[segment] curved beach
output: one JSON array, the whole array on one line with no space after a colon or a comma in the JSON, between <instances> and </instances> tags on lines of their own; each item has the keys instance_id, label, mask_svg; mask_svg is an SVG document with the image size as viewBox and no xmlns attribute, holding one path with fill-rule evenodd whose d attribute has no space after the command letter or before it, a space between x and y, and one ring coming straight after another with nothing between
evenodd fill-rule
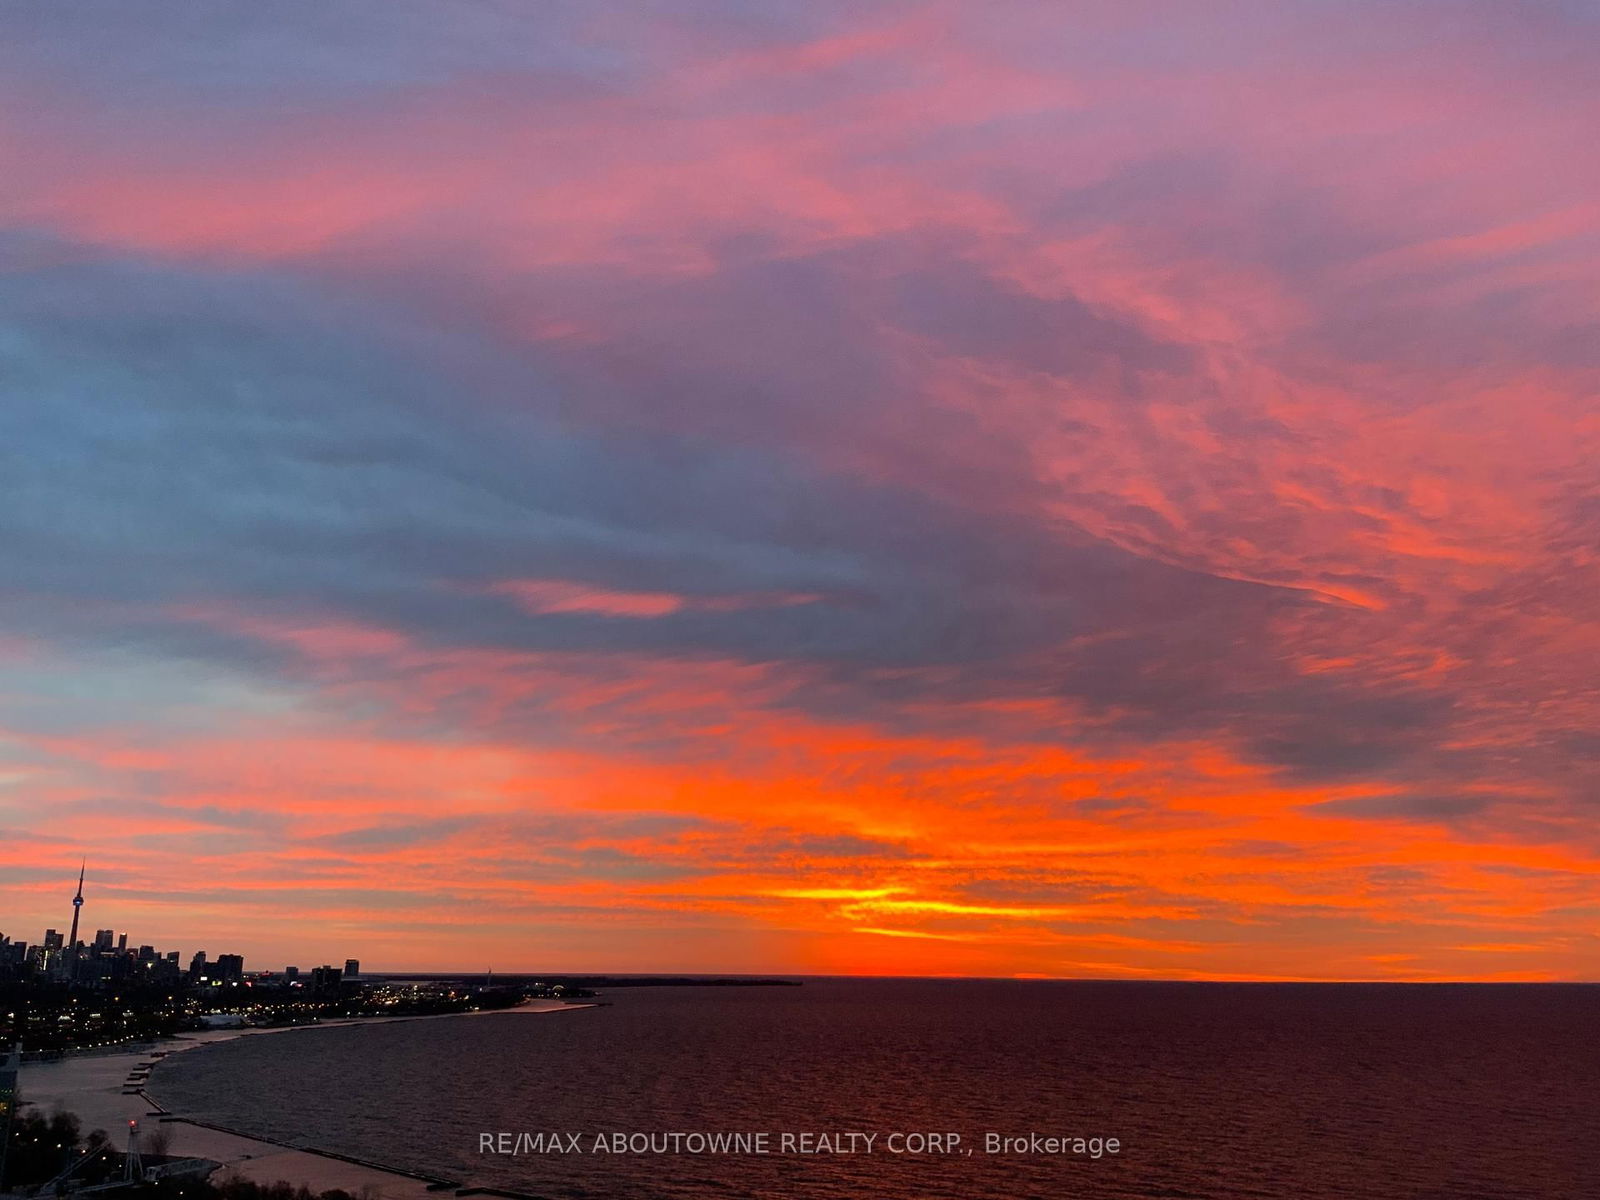
<instances>
[{"instance_id":1,"label":"curved beach","mask_svg":"<svg viewBox=\"0 0 1600 1200\"><path fill-rule=\"evenodd\" d=\"M220 1169L261 1184L282 1182L320 1192L336 1189L393 1200L414 1200L457 1189L459 1181L432 1178L310 1147L290 1145L195 1120L160 1103L158 1069L173 1056L241 1038L342 1027L498 1015L541 1015L593 1006L553 1000L532 1000L515 1008L478 1012L332 1021L310 1025L204 1031L140 1049L68 1056L58 1061L27 1063L22 1068L19 1091L22 1103L46 1111L59 1108L77 1115L85 1130L105 1129L117 1143L130 1121L138 1120L147 1133L159 1128L170 1135L172 1153L211 1160L221 1163Z\"/></svg>"}]
</instances>

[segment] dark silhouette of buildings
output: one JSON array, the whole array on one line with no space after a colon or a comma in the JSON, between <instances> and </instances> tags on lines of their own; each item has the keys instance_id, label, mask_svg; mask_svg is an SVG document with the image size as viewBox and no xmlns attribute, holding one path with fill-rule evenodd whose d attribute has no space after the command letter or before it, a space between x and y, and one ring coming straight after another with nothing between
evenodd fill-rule
<instances>
[{"instance_id":1,"label":"dark silhouette of buildings","mask_svg":"<svg viewBox=\"0 0 1600 1200\"><path fill-rule=\"evenodd\" d=\"M212 961L204 950L195 951L186 972L182 969L178 950L162 953L146 943L130 951L127 934L109 928L96 930L91 944L77 940L84 902L86 860L81 866L73 901L73 921L67 936L52 928L45 931L42 941L32 945L0 934L0 984L37 982L100 990L117 985L208 988L275 987L301 987L299 968L289 967L280 978L263 972L247 978L242 954L222 954ZM340 994L341 972L325 965L311 986L334 998ZM359 961L347 959L345 976L359 975Z\"/></svg>"}]
</instances>

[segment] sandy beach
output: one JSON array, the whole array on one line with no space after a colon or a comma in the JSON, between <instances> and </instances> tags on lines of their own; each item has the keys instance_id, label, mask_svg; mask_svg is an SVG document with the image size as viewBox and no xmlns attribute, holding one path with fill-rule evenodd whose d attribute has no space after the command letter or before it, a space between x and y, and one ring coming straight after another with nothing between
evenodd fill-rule
<instances>
[{"instance_id":1,"label":"sandy beach","mask_svg":"<svg viewBox=\"0 0 1600 1200\"><path fill-rule=\"evenodd\" d=\"M210 1159L223 1164L222 1170L263 1184L282 1181L318 1192L336 1189L394 1200L415 1200L453 1190L448 1185L467 1181L426 1179L376 1164L360 1163L308 1148L285 1145L193 1122L182 1111L170 1111L160 1103L159 1067L173 1056L238 1038L361 1024L469 1018L499 1015L540 1015L591 1007L552 1000L534 1000L515 1008L496 1011L322 1022L317 1025L202 1031L135 1050L73 1055L58 1061L24 1064L18 1083L22 1105L46 1112L60 1108L78 1115L85 1132L103 1128L121 1148L129 1120L139 1120L146 1135L162 1129L169 1137L169 1154ZM151 1072L136 1092L127 1081L145 1066Z\"/></svg>"}]
</instances>

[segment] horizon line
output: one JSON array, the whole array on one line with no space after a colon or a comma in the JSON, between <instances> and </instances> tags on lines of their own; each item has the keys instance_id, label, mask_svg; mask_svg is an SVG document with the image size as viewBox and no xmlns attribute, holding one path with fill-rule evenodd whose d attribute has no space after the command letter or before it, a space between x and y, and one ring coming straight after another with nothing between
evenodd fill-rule
<instances>
[{"instance_id":1,"label":"horizon line","mask_svg":"<svg viewBox=\"0 0 1600 1200\"><path fill-rule=\"evenodd\" d=\"M927 974L819 973L712 971L563 970L459 970L437 969L413 970L361 970L360 977L419 977L462 978L497 975L509 978L541 975L592 978L789 980L864 980L942 982L1226 984L1291 985L1503 986L1600 986L1600 979L1496 979L1456 978L1427 979L1272 977L1161 977Z\"/></svg>"}]
</instances>

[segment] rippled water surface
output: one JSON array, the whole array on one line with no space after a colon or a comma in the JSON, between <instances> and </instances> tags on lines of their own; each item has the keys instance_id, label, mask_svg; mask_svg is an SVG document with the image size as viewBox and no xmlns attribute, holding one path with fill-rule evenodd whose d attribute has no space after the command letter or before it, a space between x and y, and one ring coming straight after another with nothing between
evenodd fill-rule
<instances>
[{"instance_id":1,"label":"rippled water surface","mask_svg":"<svg viewBox=\"0 0 1600 1200\"><path fill-rule=\"evenodd\" d=\"M1011 1200L1021 1197L1357 1200L1600 1199L1600 987L1339 986L813 980L798 988L659 988L615 990L600 1008L549 1014L517 1013L252 1036L174 1057L156 1073L152 1089L169 1107L240 1129L547 1198L762 1197ZM781 1132L879 1133L873 1154L714 1156L592 1153L594 1133L769 1132L776 1151ZM1119 1139L1117 1156L987 1155L983 1135L1035 1133ZM579 1133L585 1154L480 1155L481 1132ZM956 1131L963 1139L955 1155L888 1154L889 1133Z\"/></svg>"}]
</instances>

